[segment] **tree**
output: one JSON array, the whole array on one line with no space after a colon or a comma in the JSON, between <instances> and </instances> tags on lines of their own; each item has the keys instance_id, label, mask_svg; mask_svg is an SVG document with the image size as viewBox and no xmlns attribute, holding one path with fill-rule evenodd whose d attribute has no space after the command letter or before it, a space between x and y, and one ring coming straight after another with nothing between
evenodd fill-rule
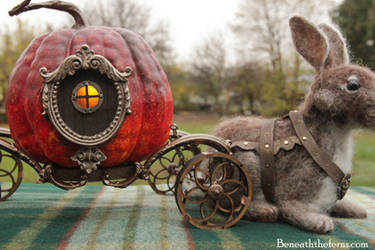
<instances>
[{"instance_id":1,"label":"tree","mask_svg":"<svg viewBox=\"0 0 375 250\"><path fill-rule=\"evenodd\" d=\"M312 0L242 0L239 5L238 11L234 22L231 26L234 34L238 41L239 54L236 65L246 65L256 60L263 65L263 69L266 73L262 81L264 91L260 93L263 96L256 95L256 102L261 102L262 113L269 115L278 115L296 107L301 98L304 89L300 86L307 83L299 80L303 74L307 74L305 68L301 66L301 57L295 52L289 31L288 21L291 16L297 13L310 19L314 22L317 22L315 16L325 16L323 8L328 9L333 3L332 1ZM244 92L251 90L245 87ZM245 75L242 74L243 79L246 81Z\"/></svg>"},{"instance_id":2,"label":"tree","mask_svg":"<svg viewBox=\"0 0 375 250\"><path fill-rule=\"evenodd\" d=\"M183 65L173 64L164 67L168 73L168 77L170 82L173 95L174 103L174 108L176 111L181 110L195 110L199 108L194 97L197 97L199 92L198 87L191 79L191 73L184 68Z\"/></svg>"},{"instance_id":3,"label":"tree","mask_svg":"<svg viewBox=\"0 0 375 250\"><path fill-rule=\"evenodd\" d=\"M116 27L120 27L128 29L138 33L145 39L154 51L162 64L170 64L172 60L172 48L170 44L169 24L164 20L153 20L151 8L140 4L134 0L111 0L105 1L98 0L94 1L87 1L83 12L84 12L88 22L91 25L96 25Z\"/></svg>"},{"instance_id":4,"label":"tree","mask_svg":"<svg viewBox=\"0 0 375 250\"><path fill-rule=\"evenodd\" d=\"M375 15L374 16L375 8L375 2L371 0L364 0L358 1L344 0L332 13L332 18L340 27L344 34L349 45L352 55L357 63L365 64L373 70L375 69Z\"/></svg>"},{"instance_id":5,"label":"tree","mask_svg":"<svg viewBox=\"0 0 375 250\"><path fill-rule=\"evenodd\" d=\"M13 30L8 27L9 26L4 26L0 33L0 107L4 107L4 100L6 89L8 82L9 76L18 58L21 54L24 49L28 46L32 39L36 36L35 31L35 27L32 27L26 23L18 19L16 28Z\"/></svg>"},{"instance_id":6,"label":"tree","mask_svg":"<svg viewBox=\"0 0 375 250\"><path fill-rule=\"evenodd\" d=\"M194 55L192 58L191 66L193 79L197 85L198 93L203 99L205 105L211 104L214 110L221 114L226 103L227 99L226 92L227 88L226 83L226 69L227 59L224 42L221 35L212 35L195 49ZM224 103L219 101L219 99L223 94ZM212 103L208 103L210 98L213 99Z\"/></svg>"},{"instance_id":7,"label":"tree","mask_svg":"<svg viewBox=\"0 0 375 250\"><path fill-rule=\"evenodd\" d=\"M235 20L231 26L233 31L240 42L240 47L244 49L240 51L242 57L243 53L250 54L251 57L256 56L265 59L272 67L273 72L283 72L283 63L289 53L295 51L290 49L292 46L292 42L289 31L288 20L292 15L296 13L316 22L317 16L321 18L329 14L325 9L330 9L333 3L332 1L312 0L242 0L239 5Z\"/></svg>"}]
</instances>

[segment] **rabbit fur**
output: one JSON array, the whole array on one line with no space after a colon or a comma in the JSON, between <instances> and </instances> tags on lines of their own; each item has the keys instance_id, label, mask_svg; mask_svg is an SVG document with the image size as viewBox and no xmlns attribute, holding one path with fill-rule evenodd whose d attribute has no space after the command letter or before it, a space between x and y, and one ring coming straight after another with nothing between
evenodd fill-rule
<instances>
[{"instance_id":1,"label":"rabbit fur","mask_svg":"<svg viewBox=\"0 0 375 250\"><path fill-rule=\"evenodd\" d=\"M345 43L339 31L325 24L316 26L299 16L294 16L289 21L294 44L297 51L315 68L316 76L304 101L298 109L303 115L304 122L321 149L326 152L345 174L351 172L352 152L352 130L358 128L375 129L375 74L367 68L350 64L348 54ZM334 223L332 217L359 218L366 218L366 210L359 206L346 200L337 201L337 186L333 181L314 161L305 149L297 143L292 151L280 150L275 157L275 172L277 181L275 185L275 200L273 204L267 202L265 198L261 187L259 155L254 151L235 151L234 156L245 166L251 177L253 188L253 197L244 219L267 222L273 222L280 220L305 230L320 234L331 233L334 229ZM259 142L260 134L260 129L267 120L260 117L238 117L222 122L214 131L214 135L233 141L242 141ZM290 120L285 117L276 120L274 131L274 141L296 135ZM360 84L358 89L349 88L348 82L352 79Z\"/></svg>"}]
</instances>

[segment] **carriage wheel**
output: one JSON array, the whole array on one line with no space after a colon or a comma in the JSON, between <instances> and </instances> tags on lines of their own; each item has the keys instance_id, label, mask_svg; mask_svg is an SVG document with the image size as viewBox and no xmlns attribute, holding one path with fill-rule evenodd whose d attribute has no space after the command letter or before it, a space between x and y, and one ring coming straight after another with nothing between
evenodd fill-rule
<instances>
[{"instance_id":1,"label":"carriage wheel","mask_svg":"<svg viewBox=\"0 0 375 250\"><path fill-rule=\"evenodd\" d=\"M177 178L176 191L175 196L178 207L185 220L197 227L203 229L223 229L232 226L244 216L247 210L252 194L250 177L237 159L228 154L217 152L210 153L205 152L193 157L180 172Z\"/></svg>"},{"instance_id":2,"label":"carriage wheel","mask_svg":"<svg viewBox=\"0 0 375 250\"><path fill-rule=\"evenodd\" d=\"M215 150L223 152L229 152L230 148L226 142L214 136L197 134L185 134L174 140L146 161L145 168L148 169L149 178L148 180L149 184L156 193L163 194L173 194L175 190L176 179L181 169L185 166L188 161L196 155L201 153L204 146L209 146Z\"/></svg>"},{"instance_id":3,"label":"carriage wheel","mask_svg":"<svg viewBox=\"0 0 375 250\"><path fill-rule=\"evenodd\" d=\"M16 191L20 184L22 180L22 175L23 167L22 162L17 156L9 154L1 149L0 156L0 201L4 201L12 195Z\"/></svg>"}]
</instances>

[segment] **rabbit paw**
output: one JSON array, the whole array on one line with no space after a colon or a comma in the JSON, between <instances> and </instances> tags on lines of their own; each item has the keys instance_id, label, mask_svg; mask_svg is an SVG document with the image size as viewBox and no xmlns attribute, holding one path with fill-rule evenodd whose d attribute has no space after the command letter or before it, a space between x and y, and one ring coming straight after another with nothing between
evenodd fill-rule
<instances>
[{"instance_id":1,"label":"rabbit paw","mask_svg":"<svg viewBox=\"0 0 375 250\"><path fill-rule=\"evenodd\" d=\"M314 213L310 215L305 215L308 216L305 226L306 226L305 229L312 232L320 234L324 234L331 233L334 229L334 223L332 219L328 216L321 214Z\"/></svg>"},{"instance_id":2,"label":"rabbit paw","mask_svg":"<svg viewBox=\"0 0 375 250\"><path fill-rule=\"evenodd\" d=\"M331 233L334 228L334 223L332 218L326 215L314 212L310 210L308 206L297 201L289 201L281 204L281 218L285 221L295 226L300 228L314 233L323 234Z\"/></svg>"},{"instance_id":3,"label":"rabbit paw","mask_svg":"<svg viewBox=\"0 0 375 250\"><path fill-rule=\"evenodd\" d=\"M367 214L366 210L362 207L351 202L346 200L340 200L342 201L337 201L331 211L331 216L341 218L355 218L359 219L366 218Z\"/></svg>"},{"instance_id":4,"label":"rabbit paw","mask_svg":"<svg viewBox=\"0 0 375 250\"><path fill-rule=\"evenodd\" d=\"M276 222L278 219L279 212L277 207L270 204L264 201L254 201L250 203L247 213L246 213L244 218L248 220L254 221L265 222Z\"/></svg>"}]
</instances>

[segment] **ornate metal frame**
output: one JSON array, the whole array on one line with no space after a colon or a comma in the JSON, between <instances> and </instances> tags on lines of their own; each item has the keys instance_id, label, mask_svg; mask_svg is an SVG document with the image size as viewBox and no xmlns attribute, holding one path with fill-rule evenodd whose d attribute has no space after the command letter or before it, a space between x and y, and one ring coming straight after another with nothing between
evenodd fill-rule
<instances>
[{"instance_id":1,"label":"ornate metal frame","mask_svg":"<svg viewBox=\"0 0 375 250\"><path fill-rule=\"evenodd\" d=\"M120 72L103 56L94 54L94 51L90 49L88 45L84 45L73 55L67 57L59 67L51 73L44 66L40 70L40 74L43 78L44 86L42 95L43 115L47 115L54 126L65 138L74 143L84 146L96 146L104 143L111 139L120 127L126 115L131 114L130 107L130 93L127 85L127 81L130 76L132 71L130 67L126 68L125 72ZM90 136L81 135L72 130L63 120L59 111L57 101L57 93L62 80L63 80L68 76L72 76L81 70L96 70L105 75L112 80L117 92L118 100L118 104L115 116L111 123L105 130Z\"/></svg>"}]
</instances>

